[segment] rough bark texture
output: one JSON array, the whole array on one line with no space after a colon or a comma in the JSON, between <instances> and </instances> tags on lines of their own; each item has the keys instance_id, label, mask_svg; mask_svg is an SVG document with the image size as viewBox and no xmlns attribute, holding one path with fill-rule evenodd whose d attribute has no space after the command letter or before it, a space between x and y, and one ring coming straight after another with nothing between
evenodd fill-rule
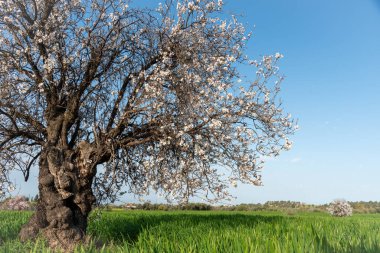
<instances>
[{"instance_id":1,"label":"rough bark texture","mask_svg":"<svg viewBox=\"0 0 380 253\"><path fill-rule=\"evenodd\" d=\"M21 229L20 236L21 241L35 238L38 234L42 234L48 241L50 246L54 248L59 247L69 251L75 244L83 241L86 232L88 215L95 200L91 187L92 181L96 172L96 168L91 161L92 149L90 144L83 142L79 146L76 152L59 148L54 146L47 146L43 151L40 158L39 185L39 198L36 212L28 223Z\"/></svg>"}]
</instances>

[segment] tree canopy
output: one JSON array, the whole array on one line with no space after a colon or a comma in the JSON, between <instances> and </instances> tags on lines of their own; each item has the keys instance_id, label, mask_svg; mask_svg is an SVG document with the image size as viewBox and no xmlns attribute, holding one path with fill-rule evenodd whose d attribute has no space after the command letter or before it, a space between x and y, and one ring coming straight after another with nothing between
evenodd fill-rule
<instances>
[{"instance_id":1,"label":"tree canopy","mask_svg":"<svg viewBox=\"0 0 380 253\"><path fill-rule=\"evenodd\" d=\"M263 156L278 156L280 151L292 147L287 136L294 132L294 121L282 110L278 95L281 76L276 65L282 54L265 56L259 61L250 60L244 53L250 35L234 16L226 20L220 16L223 4L222 0L167 1L154 8L138 8L128 1L30 0L0 0L0 181L1 193L5 193L9 187L9 172L18 169L23 171L26 180L47 145L81 152L83 162L95 169L93 186L99 199L112 195L125 184L130 192L143 195L150 190L160 191L170 199L186 200L191 196L199 194L211 199L228 197L227 187L239 181L260 185ZM247 77L238 72L241 65L251 66L252 72ZM58 173L51 172L59 182ZM224 176L219 168L229 172Z\"/></svg>"}]
</instances>

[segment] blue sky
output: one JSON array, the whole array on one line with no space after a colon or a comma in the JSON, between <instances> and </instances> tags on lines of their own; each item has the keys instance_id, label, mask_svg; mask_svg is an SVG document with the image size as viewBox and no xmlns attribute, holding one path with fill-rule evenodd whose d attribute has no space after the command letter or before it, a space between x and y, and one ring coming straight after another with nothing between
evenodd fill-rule
<instances>
[{"instance_id":1,"label":"blue sky","mask_svg":"<svg viewBox=\"0 0 380 253\"><path fill-rule=\"evenodd\" d=\"M300 129L293 138L294 148L277 159L268 161L263 172L264 187L258 188L239 186L234 192L237 197L236 202L263 202L269 200L293 200L311 203L325 203L337 198L344 198L348 200L380 200L380 167L379 163L380 121L380 1L376 0L322 0L316 1L294 0L238 0L234 1L230 0L227 4L228 9L244 15L244 21L255 26L248 54L256 56L274 53L278 51L285 55L281 63L281 71L286 77L282 87L283 106L299 120Z\"/></svg>"},{"instance_id":2,"label":"blue sky","mask_svg":"<svg viewBox=\"0 0 380 253\"><path fill-rule=\"evenodd\" d=\"M281 71L286 77L283 83L281 95L285 109L298 119L300 128L293 138L294 148L275 159L267 161L263 174L264 187L257 187L240 184L230 192L237 197L234 203L263 202L270 200L291 200L309 203L326 203L337 198L344 198L351 201L364 200L380 201L380 156L379 152L380 134L380 0L314 0L225 0L227 13L242 14L241 20L253 31L253 37L249 44L248 55L258 58L264 55L280 52L285 56L280 63ZM34 196L37 191L36 181L32 179L29 184L21 184L22 180L18 177L17 184L22 187L17 193ZM130 195L121 200L128 202L133 200ZM160 201L153 197L153 202ZM150 4L155 1L145 1Z\"/></svg>"}]
</instances>

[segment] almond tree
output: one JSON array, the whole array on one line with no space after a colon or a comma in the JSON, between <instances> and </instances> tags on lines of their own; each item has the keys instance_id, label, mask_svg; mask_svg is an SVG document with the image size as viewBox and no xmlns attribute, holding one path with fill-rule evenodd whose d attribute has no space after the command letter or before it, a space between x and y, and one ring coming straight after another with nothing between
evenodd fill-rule
<instances>
[{"instance_id":1,"label":"almond tree","mask_svg":"<svg viewBox=\"0 0 380 253\"><path fill-rule=\"evenodd\" d=\"M221 18L222 1L208 0L184 1L167 1L154 9L129 7L129 1L123 0L110 1L106 0L83 1L77 0L0 0L0 190L3 195L11 185L8 174L13 170L22 170L27 181L31 169L39 170L39 198L36 212L28 224L24 226L20 234L22 240L34 238L38 234L44 235L52 247L58 246L67 247L83 240L86 231L88 214L96 200L101 201L108 197L113 198L122 187L132 193L142 195L152 191L160 192L172 200L185 201L192 196L203 196L207 199L216 200L228 197L227 187L237 181L261 185L260 172L263 156L277 156L281 150L290 148L291 143L286 137L294 132L294 121L282 111L278 95L281 78L275 65L282 55L265 56L261 61L251 61L243 54L249 35L235 17L225 20ZM252 67L254 80L249 81L237 71L242 64Z\"/></svg>"},{"instance_id":2,"label":"almond tree","mask_svg":"<svg viewBox=\"0 0 380 253\"><path fill-rule=\"evenodd\" d=\"M327 209L328 212L332 215L338 217L352 216L353 209L352 207L346 200L342 199L337 199L332 202L329 205Z\"/></svg>"}]
</instances>

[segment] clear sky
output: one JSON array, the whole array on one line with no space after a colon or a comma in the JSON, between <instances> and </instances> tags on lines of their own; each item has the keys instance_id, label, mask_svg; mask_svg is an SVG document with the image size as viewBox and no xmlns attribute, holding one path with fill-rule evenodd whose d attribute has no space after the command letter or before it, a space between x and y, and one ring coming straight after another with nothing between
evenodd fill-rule
<instances>
[{"instance_id":1,"label":"clear sky","mask_svg":"<svg viewBox=\"0 0 380 253\"><path fill-rule=\"evenodd\" d=\"M294 145L293 149L266 163L263 173L264 187L257 187L240 184L231 191L237 197L234 203L264 202L270 200L291 200L309 203L326 203L337 198L344 198L351 201L366 200L380 201L380 74L380 0L225 0L227 13L242 14L241 20L253 31L253 37L249 44L248 55L258 58L266 54L282 53L285 57L280 61L281 72L287 77L282 85L281 95L285 109L299 120L300 129L292 138ZM35 177L27 184L23 184L19 176L16 183L22 188L16 193L33 196L37 193ZM127 196L121 200L128 202L133 200L131 196ZM155 1L140 1L150 4Z\"/></svg>"},{"instance_id":2,"label":"clear sky","mask_svg":"<svg viewBox=\"0 0 380 253\"><path fill-rule=\"evenodd\" d=\"M300 129L293 138L295 148L276 159L267 162L263 175L264 186L260 188L240 186L234 191L238 202L261 202L269 200L296 200L311 203L325 203L337 198L344 198L348 200L380 200L380 117L380 0L320 0L316 1L304 0L229 0L227 5L228 9L244 15L244 21L255 26L251 43L248 53L256 56L273 53L278 51L285 55L281 64L281 70L286 76L282 90L283 103L286 110L299 119Z\"/></svg>"}]
</instances>

